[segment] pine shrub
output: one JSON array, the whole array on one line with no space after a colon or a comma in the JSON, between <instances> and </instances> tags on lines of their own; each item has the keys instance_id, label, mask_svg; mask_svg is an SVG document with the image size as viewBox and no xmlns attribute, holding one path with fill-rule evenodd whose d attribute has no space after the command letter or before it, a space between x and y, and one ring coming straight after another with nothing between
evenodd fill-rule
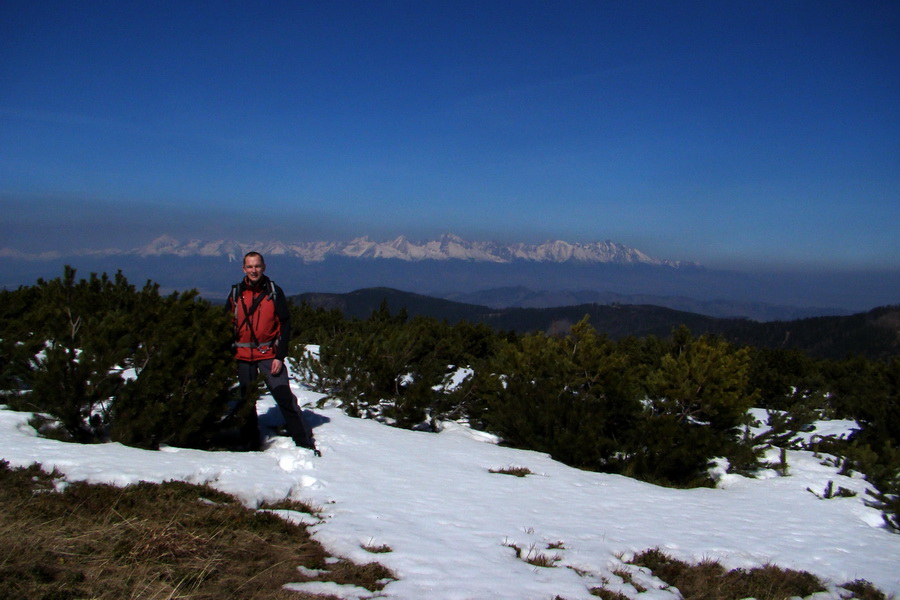
<instances>
[{"instance_id":1,"label":"pine shrub","mask_svg":"<svg viewBox=\"0 0 900 600\"><path fill-rule=\"evenodd\" d=\"M149 282L139 291L119 272L111 279L105 274L77 280L75 270L67 266L61 278L3 294L8 302L0 311L0 339L5 351L0 368L5 400L12 408L38 413L36 423L42 432L73 441L96 442L112 438L127 444L153 448L162 443L198 446L209 436L213 422L223 414L234 374L230 350L231 328L229 314L196 297L196 291L161 298L157 284ZM126 382L122 372L133 367L136 378Z\"/></svg>"},{"instance_id":2,"label":"pine shrub","mask_svg":"<svg viewBox=\"0 0 900 600\"><path fill-rule=\"evenodd\" d=\"M230 351L231 339L230 315L204 301L197 300L195 291L162 298L148 306L145 317L154 325L145 330L133 358L137 378L127 382L116 398L113 408L112 438L125 444L153 448L161 444L201 447L208 443L216 423L226 412L235 371L235 365Z\"/></svg>"},{"instance_id":3,"label":"pine shrub","mask_svg":"<svg viewBox=\"0 0 900 600\"><path fill-rule=\"evenodd\" d=\"M479 385L485 404L483 419L488 427L496 431L509 443L550 453L554 458L575 466L608 471L617 471L624 440L633 429L641 409L638 400L638 388L626 357L616 351L614 344L591 328L587 320L583 320L564 338L549 337L542 334L529 335L503 345L489 368L476 374L473 385Z\"/></svg>"},{"instance_id":4,"label":"pine shrub","mask_svg":"<svg viewBox=\"0 0 900 600\"><path fill-rule=\"evenodd\" d=\"M711 459L715 457L731 458L738 456L745 465L752 454L752 441L740 435L741 429L749 424L749 409L754 405L755 395L746 393L750 360L748 348L734 350L726 341L710 336L693 337L683 328L673 336L673 349L662 357L658 368L649 374L646 380L648 399L647 413L641 438L645 442L631 470L635 475L653 478L661 477L674 483L685 484L703 479Z\"/></svg>"},{"instance_id":5,"label":"pine shrub","mask_svg":"<svg viewBox=\"0 0 900 600\"><path fill-rule=\"evenodd\" d=\"M31 367L25 378L29 392L22 401L33 411L47 414L58 420L61 427L73 440L84 442L101 440L104 436L110 402L122 385L121 366L127 358L134 341L129 319L135 294L134 289L119 272L112 281L105 275L91 274L90 279L75 282L75 269L66 267L62 278L49 281L38 280L31 307L21 316L32 325L31 330L18 332L26 347L32 350L39 344L42 348L31 361Z\"/></svg>"}]
</instances>

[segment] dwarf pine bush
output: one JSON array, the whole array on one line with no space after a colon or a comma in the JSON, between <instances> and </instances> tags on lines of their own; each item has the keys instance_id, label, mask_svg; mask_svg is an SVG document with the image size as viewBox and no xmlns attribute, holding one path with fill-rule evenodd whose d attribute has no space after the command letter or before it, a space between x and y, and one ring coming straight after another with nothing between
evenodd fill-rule
<instances>
[{"instance_id":1,"label":"dwarf pine bush","mask_svg":"<svg viewBox=\"0 0 900 600\"><path fill-rule=\"evenodd\" d=\"M649 374L645 381L648 402L645 417L641 424L643 444L630 467L635 474L645 472L652 476L660 476L669 481L690 484L703 479L712 457L739 458L741 463L753 462L752 441L739 435L740 428L749 424L749 409L754 406L755 395L746 393L750 360L749 349L734 349L726 341L710 336L693 337L683 328L675 333L672 349L662 356L658 367Z\"/></svg>"},{"instance_id":2,"label":"dwarf pine bush","mask_svg":"<svg viewBox=\"0 0 900 600\"><path fill-rule=\"evenodd\" d=\"M66 267L63 277L50 281L39 280L32 292L19 292L28 296L29 304L21 308L18 327L4 334L16 337L29 352L38 351L22 363L22 352L18 353L16 367L28 392L15 404L29 410L48 414L57 419L62 430L73 440L85 442L102 439L110 399L121 387L120 367L127 358L134 341L130 317L134 304L135 290L119 272L113 279L95 274L76 282L74 269Z\"/></svg>"},{"instance_id":3,"label":"dwarf pine bush","mask_svg":"<svg viewBox=\"0 0 900 600\"><path fill-rule=\"evenodd\" d=\"M500 434L508 443L547 452L559 460L575 466L616 471L625 440L640 415L639 388L625 356L617 352L614 344L594 331L584 319L563 339L538 334L530 335L502 345L491 363L476 372L473 383L480 388L485 407L482 417L487 426Z\"/></svg>"},{"instance_id":4,"label":"dwarf pine bush","mask_svg":"<svg viewBox=\"0 0 900 600\"><path fill-rule=\"evenodd\" d=\"M139 335L140 343L132 356L136 377L123 385L113 404L111 438L126 444L154 448L162 444L199 447L206 445L216 423L226 411L235 370L230 348L232 339L230 315L204 301L197 300L195 291L159 298L146 308L146 317L154 324Z\"/></svg>"},{"instance_id":5,"label":"dwarf pine bush","mask_svg":"<svg viewBox=\"0 0 900 600\"><path fill-rule=\"evenodd\" d=\"M83 442L104 441L110 437L127 444L154 447L159 443L201 445L215 417L221 415L234 375L230 355L231 324L225 311L197 298L195 291L161 298L157 285L149 282L139 291L119 272L112 278L91 274L88 279L76 280L76 270L66 266L63 277L49 281L39 280L36 286L7 293L0 324L0 338L9 350L0 366L0 376L16 393L7 392L4 400L14 408L44 415L43 423L57 423L58 434L67 439ZM133 367L136 378L126 382L121 373Z\"/></svg>"}]
</instances>

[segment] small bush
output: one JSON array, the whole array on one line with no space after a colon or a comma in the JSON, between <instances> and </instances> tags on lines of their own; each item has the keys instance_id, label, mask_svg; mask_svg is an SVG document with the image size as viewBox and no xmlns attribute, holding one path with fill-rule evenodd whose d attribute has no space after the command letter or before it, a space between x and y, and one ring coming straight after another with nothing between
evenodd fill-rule
<instances>
[{"instance_id":1,"label":"small bush","mask_svg":"<svg viewBox=\"0 0 900 600\"><path fill-rule=\"evenodd\" d=\"M14 409L37 413L45 417L41 432L60 439L88 443L114 440L130 445L153 448L159 445L207 446L215 424L224 412L234 376L230 316L217 306L198 298L196 290L162 297L158 285L149 282L138 290L119 272L113 278L91 274L89 279L76 280L76 270L66 265L62 278L39 282L34 287L3 294L4 305L0 310L0 383L5 391L3 399ZM125 378L122 373L130 367L137 377Z\"/></svg>"}]
</instances>

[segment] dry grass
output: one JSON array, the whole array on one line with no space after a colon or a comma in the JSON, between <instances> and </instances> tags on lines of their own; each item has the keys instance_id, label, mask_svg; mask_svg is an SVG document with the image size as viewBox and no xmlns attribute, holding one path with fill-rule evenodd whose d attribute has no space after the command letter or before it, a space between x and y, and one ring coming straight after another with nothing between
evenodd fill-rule
<instances>
[{"instance_id":1,"label":"dry grass","mask_svg":"<svg viewBox=\"0 0 900 600\"><path fill-rule=\"evenodd\" d=\"M590 590L591 595L599 597L605 600L631 600L628 596L619 592L614 592L602 587L595 587Z\"/></svg>"},{"instance_id":2,"label":"dry grass","mask_svg":"<svg viewBox=\"0 0 900 600\"><path fill-rule=\"evenodd\" d=\"M622 579L624 583L631 585L638 593L642 593L646 591L646 589L635 581L632 573L624 568L618 568L620 569L613 570L613 574L618 576Z\"/></svg>"},{"instance_id":3,"label":"dry grass","mask_svg":"<svg viewBox=\"0 0 900 600\"><path fill-rule=\"evenodd\" d=\"M772 565L768 565L750 570L741 569L728 571L717 562L709 560L693 565L674 559L657 549L650 549L636 556L631 562L636 565L648 568L660 579L678 588L684 598L694 600L723 600L753 597L759 600L783 600L796 596L805 597L825 589L822 583L814 576L806 572L787 570Z\"/></svg>"},{"instance_id":4,"label":"dry grass","mask_svg":"<svg viewBox=\"0 0 900 600\"><path fill-rule=\"evenodd\" d=\"M383 544L376 545L373 540L371 540L365 544L362 544L361 547L365 550L371 553L389 553L394 551L389 545Z\"/></svg>"},{"instance_id":5,"label":"dry grass","mask_svg":"<svg viewBox=\"0 0 900 600\"><path fill-rule=\"evenodd\" d=\"M526 551L521 547L514 543L507 540L503 545L511 548L516 552L516 557L525 562L534 566L546 568L550 568L555 567L558 562L562 560L562 556L558 554L547 554L538 549L536 545L532 544Z\"/></svg>"},{"instance_id":6,"label":"dry grass","mask_svg":"<svg viewBox=\"0 0 900 600\"><path fill-rule=\"evenodd\" d=\"M33 466L27 469L9 469L7 463L0 463L0 576L0 597L14 599L91 600L163 599L217 600L223 598L297 600L305 595L281 589L287 583L312 579L297 572L298 565L323 573L314 579L358 585L374 591L382 589L391 572L376 563L357 565L346 561L330 562L324 549L309 537L305 527L292 524L270 513L247 509L233 498L208 487L175 482L156 484L143 483L123 488L72 482L60 492L54 492L54 477Z\"/></svg>"},{"instance_id":7,"label":"dry grass","mask_svg":"<svg viewBox=\"0 0 900 600\"><path fill-rule=\"evenodd\" d=\"M534 473L526 467L505 467L500 469L489 469L489 473L501 474L505 474L514 476L519 477L525 477L529 475Z\"/></svg>"},{"instance_id":8,"label":"dry grass","mask_svg":"<svg viewBox=\"0 0 900 600\"><path fill-rule=\"evenodd\" d=\"M716 561L706 560L694 565L670 557L658 549L651 549L637 555L629 563L649 570L660 580L678 589L683 600L738 600L751 597L760 600L786 600L796 597L804 598L826 589L822 582L810 573L785 569L772 565L767 565L749 570L739 569L728 571ZM853 597L862 600L886 600L886 596L868 582L859 580L842 586L853 593ZM592 589L591 594L607 600L625 600L627 596L598 586ZM622 569L615 571L626 583L633 583L627 571Z\"/></svg>"},{"instance_id":9,"label":"dry grass","mask_svg":"<svg viewBox=\"0 0 900 600\"><path fill-rule=\"evenodd\" d=\"M857 580L840 586L853 593L853 598L860 600L887 600L888 597L882 592L876 588L869 582L865 580Z\"/></svg>"}]
</instances>

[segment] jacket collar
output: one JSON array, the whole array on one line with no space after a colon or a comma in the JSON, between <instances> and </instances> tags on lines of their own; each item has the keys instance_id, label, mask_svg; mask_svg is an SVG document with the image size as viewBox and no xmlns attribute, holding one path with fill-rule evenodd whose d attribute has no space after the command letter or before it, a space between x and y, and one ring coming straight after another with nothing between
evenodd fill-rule
<instances>
[{"instance_id":1,"label":"jacket collar","mask_svg":"<svg viewBox=\"0 0 900 600\"><path fill-rule=\"evenodd\" d=\"M246 276L244 278L241 283L241 288L244 290L250 290L257 293L266 289L268 285L269 279L267 276L263 275L255 285L250 283Z\"/></svg>"}]
</instances>

